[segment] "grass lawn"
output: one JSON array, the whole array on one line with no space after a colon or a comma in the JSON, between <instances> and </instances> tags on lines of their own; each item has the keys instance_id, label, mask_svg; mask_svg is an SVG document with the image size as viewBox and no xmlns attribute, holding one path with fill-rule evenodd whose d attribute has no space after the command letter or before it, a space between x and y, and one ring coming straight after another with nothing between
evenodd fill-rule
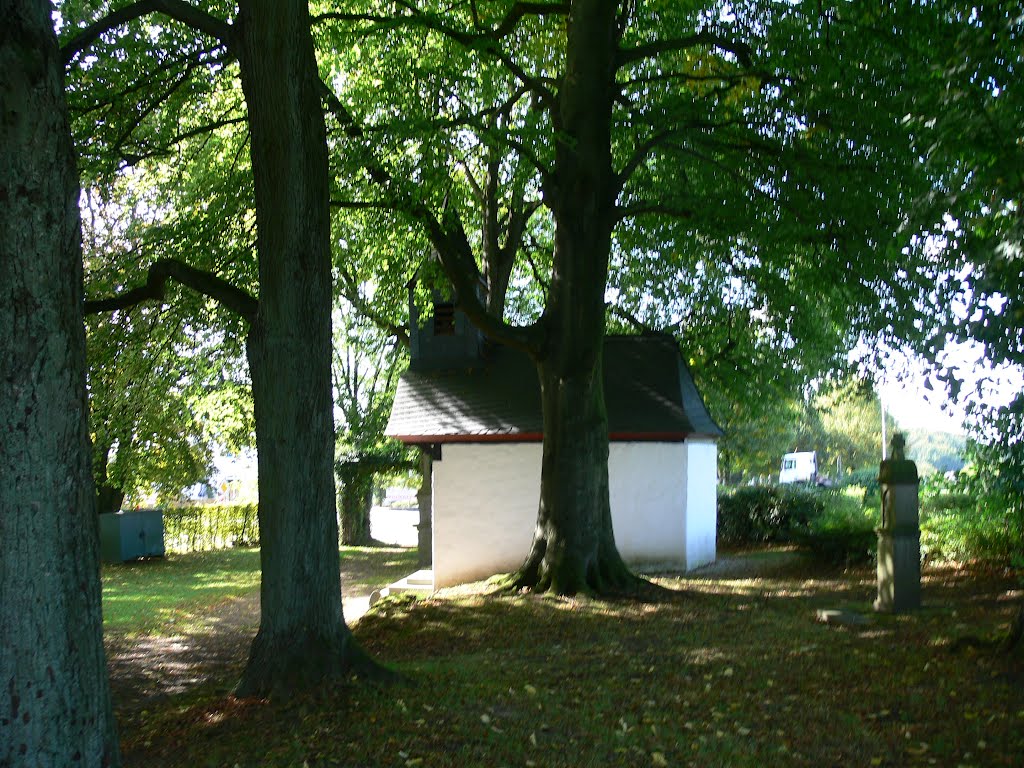
<instances>
[{"instance_id":1,"label":"grass lawn","mask_svg":"<svg viewBox=\"0 0 1024 768\"><path fill-rule=\"evenodd\" d=\"M413 604L386 601L353 626L361 645L406 678L384 687L349 680L288 701L235 700L224 693L239 671L235 667L180 694L129 707L117 703L126 765L165 766L607 766L1021 766L1024 748L1024 658L957 641L971 635L986 641L1005 631L1022 596L1016 574L927 570L923 610L905 616L876 616L869 611L874 592L873 571L822 571L800 564L768 577L660 578L668 591L643 603L486 596L467 588ZM864 625L834 626L815 622L816 609L838 607L868 615ZM231 578L209 576L210 587L236 584Z\"/></svg>"},{"instance_id":2,"label":"grass lawn","mask_svg":"<svg viewBox=\"0 0 1024 768\"><path fill-rule=\"evenodd\" d=\"M233 600L258 597L260 584L260 557L258 549L240 548L168 555L164 558L121 564L104 564L102 571L104 626L106 632L121 635L168 635L191 629L207 620L217 607ZM345 547L341 551L344 591L369 594L372 590L406 575L416 569L416 552L410 549Z\"/></svg>"}]
</instances>

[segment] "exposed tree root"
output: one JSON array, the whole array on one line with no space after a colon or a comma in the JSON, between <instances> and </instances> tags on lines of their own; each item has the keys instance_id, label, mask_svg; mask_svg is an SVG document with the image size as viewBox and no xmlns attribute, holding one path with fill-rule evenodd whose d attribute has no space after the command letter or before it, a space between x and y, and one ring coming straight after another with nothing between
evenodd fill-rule
<instances>
[{"instance_id":1,"label":"exposed tree root","mask_svg":"<svg viewBox=\"0 0 1024 768\"><path fill-rule=\"evenodd\" d=\"M986 639L973 635L968 635L957 638L950 646L949 651L955 654L968 647L1009 654L1021 646L1022 635L1024 635L1024 606L1021 606L1007 636L1001 639L997 638Z\"/></svg>"},{"instance_id":2,"label":"exposed tree root","mask_svg":"<svg viewBox=\"0 0 1024 768\"><path fill-rule=\"evenodd\" d=\"M358 645L347 628L332 637L308 636L304 639L286 636L270 639L261 631L254 640L248 663L234 692L237 697L286 698L301 691L310 690L353 676L376 682L394 682L401 679L398 674L378 664Z\"/></svg>"},{"instance_id":3,"label":"exposed tree root","mask_svg":"<svg viewBox=\"0 0 1024 768\"><path fill-rule=\"evenodd\" d=\"M625 597L638 595L642 585L649 583L632 573L622 560L614 546L598 547L598 551L585 558L563 552L556 558L549 549L545 539L537 538L530 553L521 568L499 584L499 592L518 592L527 591L539 594L547 593L563 596Z\"/></svg>"}]
</instances>

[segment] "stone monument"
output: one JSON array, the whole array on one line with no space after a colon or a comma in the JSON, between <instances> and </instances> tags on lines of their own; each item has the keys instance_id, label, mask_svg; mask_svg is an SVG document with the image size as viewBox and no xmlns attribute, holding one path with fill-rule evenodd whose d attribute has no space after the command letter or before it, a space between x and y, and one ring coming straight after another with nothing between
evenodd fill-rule
<instances>
[{"instance_id":1,"label":"stone monument","mask_svg":"<svg viewBox=\"0 0 1024 768\"><path fill-rule=\"evenodd\" d=\"M905 440L902 434L894 433L891 443L890 458L881 462L879 477L881 496L881 524L877 531L878 539L877 562L877 597L874 603L875 611L896 612L912 610L920 607L920 539L919 516L919 478L916 464L905 457Z\"/></svg>"}]
</instances>

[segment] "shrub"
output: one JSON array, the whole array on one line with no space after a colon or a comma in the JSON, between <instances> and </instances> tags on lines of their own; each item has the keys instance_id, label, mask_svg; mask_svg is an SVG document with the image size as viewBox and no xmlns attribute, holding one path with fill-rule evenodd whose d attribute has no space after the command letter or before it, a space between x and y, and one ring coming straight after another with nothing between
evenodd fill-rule
<instances>
[{"instance_id":1,"label":"shrub","mask_svg":"<svg viewBox=\"0 0 1024 768\"><path fill-rule=\"evenodd\" d=\"M865 506L861 503L862 493L859 487L855 486L850 489L822 495L824 503L821 514L812 519L808 527L797 539L817 558L832 565L850 566L871 563L875 557L877 542L876 528L879 522L879 510L877 506Z\"/></svg>"},{"instance_id":2,"label":"shrub","mask_svg":"<svg viewBox=\"0 0 1024 768\"><path fill-rule=\"evenodd\" d=\"M976 468L951 481L937 475L927 478L921 485L921 535L922 551L928 559L961 562L985 562L998 565L1012 565L1024 550L1024 507L1018 494L1012 492L1012 488L992 482L992 478L979 477Z\"/></svg>"},{"instance_id":3,"label":"shrub","mask_svg":"<svg viewBox=\"0 0 1024 768\"><path fill-rule=\"evenodd\" d=\"M165 549L170 552L187 552L222 548L259 545L259 529L256 504L251 504L199 505L167 508L163 512Z\"/></svg>"},{"instance_id":4,"label":"shrub","mask_svg":"<svg viewBox=\"0 0 1024 768\"><path fill-rule=\"evenodd\" d=\"M922 517L921 528L922 553L929 559L962 562L972 561L1011 566L1024 550L1024 517L1009 503L996 497L987 497L978 502L965 503L962 494L955 494L955 500L946 506L932 505Z\"/></svg>"},{"instance_id":5,"label":"shrub","mask_svg":"<svg viewBox=\"0 0 1024 768\"><path fill-rule=\"evenodd\" d=\"M722 544L735 546L748 544L772 542L785 542L793 540L795 532L806 528L809 522L820 513L822 507L821 492L815 489L796 486L749 486L720 491L718 499L718 539Z\"/></svg>"},{"instance_id":6,"label":"shrub","mask_svg":"<svg viewBox=\"0 0 1024 768\"><path fill-rule=\"evenodd\" d=\"M718 534L720 543L731 546L772 542L796 542L824 562L846 566L870 563L875 555L879 514L878 504L866 507L862 504L863 488L855 486L843 490L796 486L743 487L719 493Z\"/></svg>"}]
</instances>

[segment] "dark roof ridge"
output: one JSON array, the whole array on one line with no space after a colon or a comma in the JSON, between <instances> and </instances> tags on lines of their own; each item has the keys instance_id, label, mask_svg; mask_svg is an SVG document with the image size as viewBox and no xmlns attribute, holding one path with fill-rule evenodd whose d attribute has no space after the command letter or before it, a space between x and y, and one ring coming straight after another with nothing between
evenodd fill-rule
<instances>
[{"instance_id":1,"label":"dark roof ridge","mask_svg":"<svg viewBox=\"0 0 1024 768\"><path fill-rule=\"evenodd\" d=\"M543 428L536 367L526 355L510 349L495 349L493 358L476 367L425 372L409 370L401 379L386 433L411 442L439 442L475 439L535 440ZM690 436L715 439L723 433L710 416L675 339L670 333L648 334L609 334L605 335L604 376L609 435L625 439L682 441Z\"/></svg>"}]
</instances>

